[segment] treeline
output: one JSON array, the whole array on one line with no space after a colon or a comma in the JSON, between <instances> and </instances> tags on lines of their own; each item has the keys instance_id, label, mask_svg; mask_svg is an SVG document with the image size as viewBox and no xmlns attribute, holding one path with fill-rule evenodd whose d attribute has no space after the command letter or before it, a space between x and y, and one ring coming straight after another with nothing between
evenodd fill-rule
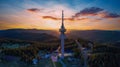
<instances>
[{"instance_id":1,"label":"treeline","mask_svg":"<svg viewBox=\"0 0 120 67\"><path fill-rule=\"evenodd\" d=\"M90 43L93 43L93 47L92 52L91 51L88 57L88 63L87 61L88 67L120 67L120 47L118 47L114 45L108 44L110 43L103 44L94 42L95 43L92 42ZM77 57L81 59L81 63L84 64L84 60L83 55L82 55L80 50L78 48L74 48L75 57ZM87 41L85 40L80 39L78 40L80 44L84 47L90 48L89 47L88 43L91 41Z\"/></svg>"},{"instance_id":2,"label":"treeline","mask_svg":"<svg viewBox=\"0 0 120 67\"><path fill-rule=\"evenodd\" d=\"M18 48L4 48L6 49L2 48L0 49L2 49L2 53L5 55L7 55L18 56L22 58L20 59L27 62L31 62L33 58L37 58L36 57L38 58L38 55L37 57L39 50L42 50L50 53L54 51L59 47L61 42L59 41L61 40L56 40L58 39L54 40L53 40L45 42L39 42L35 41L33 42L29 42L32 44L30 46L24 47L20 48L22 47ZM77 46L74 40L70 39L66 39L65 42L65 49L68 50L66 49L71 50L74 48L77 48ZM9 43L14 42L14 41L15 40L8 41L10 40L6 41L7 42L11 42ZM27 41L19 41L18 39L19 42L18 43L24 42L23 43ZM17 41L17 40L15 41L16 43ZM28 41L27 43L29 43Z\"/></svg>"},{"instance_id":3,"label":"treeline","mask_svg":"<svg viewBox=\"0 0 120 67\"><path fill-rule=\"evenodd\" d=\"M31 47L27 48L23 48L9 49L5 49L1 52L5 55L17 56L21 57L21 59L22 61L31 62L33 58L37 57L37 56L39 49Z\"/></svg>"},{"instance_id":4,"label":"treeline","mask_svg":"<svg viewBox=\"0 0 120 67\"><path fill-rule=\"evenodd\" d=\"M120 67L120 47L115 47L113 44L113 46L108 44L106 45L101 45L103 44L94 46L92 54L90 55L88 60L90 61L88 61L89 67Z\"/></svg>"},{"instance_id":5,"label":"treeline","mask_svg":"<svg viewBox=\"0 0 120 67\"><path fill-rule=\"evenodd\" d=\"M35 41L30 41L24 40L14 39L2 38L1 40L0 38L0 43L33 43Z\"/></svg>"}]
</instances>

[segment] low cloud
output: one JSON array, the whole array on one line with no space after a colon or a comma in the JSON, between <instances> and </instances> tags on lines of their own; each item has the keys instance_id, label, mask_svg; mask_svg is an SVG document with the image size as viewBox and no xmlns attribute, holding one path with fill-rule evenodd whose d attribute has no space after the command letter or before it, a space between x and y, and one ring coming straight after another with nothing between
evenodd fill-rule
<instances>
[{"instance_id":1,"label":"low cloud","mask_svg":"<svg viewBox=\"0 0 120 67\"><path fill-rule=\"evenodd\" d=\"M42 16L43 19L47 19L56 20L61 20L61 18L58 18L50 16ZM68 20L73 21L75 19L71 18L64 18L64 20Z\"/></svg>"},{"instance_id":2,"label":"low cloud","mask_svg":"<svg viewBox=\"0 0 120 67\"><path fill-rule=\"evenodd\" d=\"M65 21L74 21L78 20L76 21L83 20L88 20L88 18L76 18L78 19L72 18L64 18ZM43 19L47 19L54 20L61 20L61 18L59 18L51 16L42 16Z\"/></svg>"},{"instance_id":3,"label":"low cloud","mask_svg":"<svg viewBox=\"0 0 120 67\"><path fill-rule=\"evenodd\" d=\"M48 19L57 20L61 20L61 18L58 18L50 16L42 16L43 19Z\"/></svg>"}]
</instances>

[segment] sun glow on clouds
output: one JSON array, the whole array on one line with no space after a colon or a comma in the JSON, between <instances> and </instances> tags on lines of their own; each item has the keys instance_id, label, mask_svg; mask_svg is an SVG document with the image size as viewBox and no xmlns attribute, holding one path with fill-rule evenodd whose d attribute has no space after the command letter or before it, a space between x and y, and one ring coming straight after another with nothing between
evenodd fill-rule
<instances>
[{"instance_id":1,"label":"sun glow on clouds","mask_svg":"<svg viewBox=\"0 0 120 67\"><path fill-rule=\"evenodd\" d=\"M119 15L111 13L105 12L104 9L99 8L95 7L88 8L84 9L78 13L76 13L78 12L74 10L69 8L69 7L62 5L54 5L53 4L52 9L43 7L46 9L39 10L41 9L39 8L32 8L27 10L29 11L36 14L37 16L38 14L42 21L43 19L45 23L49 28L50 30L50 28L52 29L58 29L60 27L60 23L58 22L61 22L61 11L64 10L64 19L66 27L66 28L71 29L80 29L84 30L89 29L107 29L111 30L113 29L117 29L117 27L112 28L110 28L114 26L113 24L113 26L108 23L112 21L109 20L116 19L118 17L119 19ZM43 13L39 15L38 13ZM103 23L103 24L100 23L104 22ZM106 25L103 25L104 24Z\"/></svg>"},{"instance_id":2,"label":"sun glow on clouds","mask_svg":"<svg viewBox=\"0 0 120 67\"><path fill-rule=\"evenodd\" d=\"M61 24L60 21L61 23L61 18L62 12L61 14L62 10L64 10L65 24L67 28L68 27L70 27L66 25L69 25L65 23L67 23L69 23L65 21L67 21L71 22L73 19L72 20L71 16L74 15L75 11L65 6L61 5L54 5L50 7L52 7L52 9L50 8L45 7L37 8L28 8L27 11L30 15L33 15L38 16L36 17L40 19L40 21L44 22L44 26L49 29L59 29ZM45 8L43 9L41 11L41 8ZM41 23L40 24L41 26Z\"/></svg>"},{"instance_id":3,"label":"sun glow on clouds","mask_svg":"<svg viewBox=\"0 0 120 67\"><path fill-rule=\"evenodd\" d=\"M33 29L31 28L42 29L51 29L58 30L60 28L61 22L61 13L63 9L64 11L64 15L65 27L68 29L86 30L96 29L109 30L120 30L120 26L119 28L120 22L120 15L116 14L117 13L112 13L108 12L101 8L96 7L92 7L84 8L84 9L80 11L79 9L76 10L70 7L66 4L60 4L52 2L51 2L44 4L39 4L35 2L31 1L26 1L22 4L21 9L18 10L17 8L15 11L17 13L7 14L9 15L0 16L1 17L5 19L0 19L0 29L18 28ZM83 6L78 6L81 7Z\"/></svg>"}]
</instances>

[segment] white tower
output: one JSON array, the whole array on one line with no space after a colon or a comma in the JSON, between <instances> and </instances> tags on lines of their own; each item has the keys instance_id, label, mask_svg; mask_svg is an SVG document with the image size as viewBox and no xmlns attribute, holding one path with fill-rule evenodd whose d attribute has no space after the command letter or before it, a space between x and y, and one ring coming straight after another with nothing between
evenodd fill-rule
<instances>
[{"instance_id":1,"label":"white tower","mask_svg":"<svg viewBox=\"0 0 120 67\"><path fill-rule=\"evenodd\" d=\"M59 30L61 34L60 33L61 43L61 58L64 59L64 44L65 34L66 30L64 26L64 18L63 9L62 12L62 24L60 30Z\"/></svg>"}]
</instances>

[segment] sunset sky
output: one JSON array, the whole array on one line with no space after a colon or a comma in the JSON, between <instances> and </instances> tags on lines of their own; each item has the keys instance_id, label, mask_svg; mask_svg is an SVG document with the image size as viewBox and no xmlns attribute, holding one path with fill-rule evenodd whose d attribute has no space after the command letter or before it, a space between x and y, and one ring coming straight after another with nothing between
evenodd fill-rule
<instances>
[{"instance_id":1,"label":"sunset sky","mask_svg":"<svg viewBox=\"0 0 120 67\"><path fill-rule=\"evenodd\" d=\"M0 27L1 31L3 29L23 28L24 29L38 29L53 30L57 30L60 28L61 22L61 14L62 10L64 10L64 14L65 26L67 29L84 30L120 30L120 0L0 0Z\"/></svg>"}]
</instances>

